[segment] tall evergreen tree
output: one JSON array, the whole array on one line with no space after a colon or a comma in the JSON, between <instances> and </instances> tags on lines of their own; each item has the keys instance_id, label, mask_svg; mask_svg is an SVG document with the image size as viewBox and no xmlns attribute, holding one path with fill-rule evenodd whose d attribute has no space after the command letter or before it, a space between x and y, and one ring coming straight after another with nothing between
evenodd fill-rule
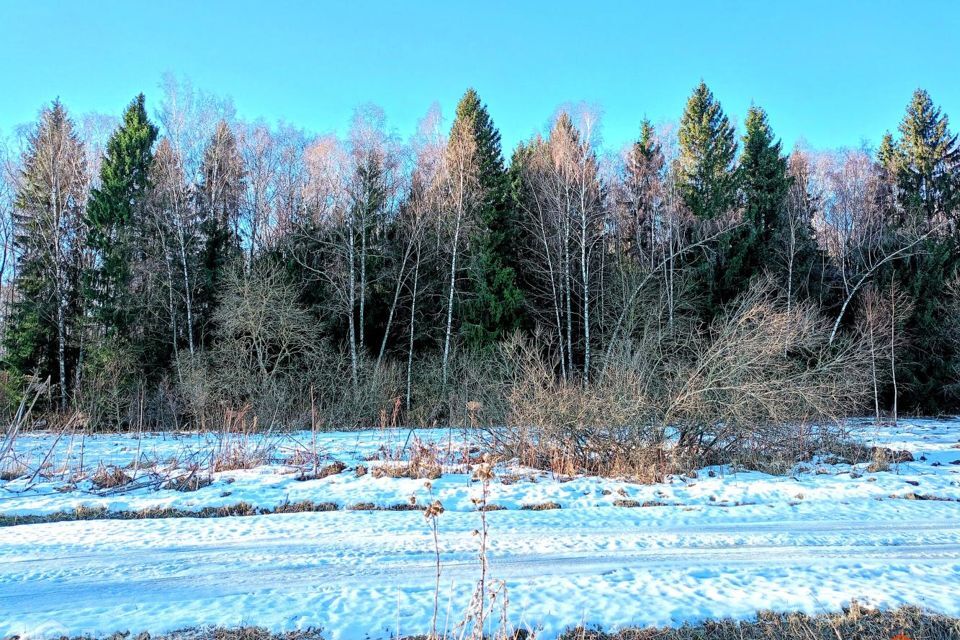
<instances>
[{"instance_id":1,"label":"tall evergreen tree","mask_svg":"<svg viewBox=\"0 0 960 640\"><path fill-rule=\"evenodd\" d=\"M641 133L639 139L633 144L627 157L625 186L629 219L624 222L627 227L622 234L626 243L626 250L636 259L648 258L651 268L655 259L654 248L656 242L657 222L656 218L658 205L663 196L663 172L665 161L661 145L656 138L652 124L648 119L644 119L641 125Z\"/></svg>"},{"instance_id":2,"label":"tall evergreen tree","mask_svg":"<svg viewBox=\"0 0 960 640\"><path fill-rule=\"evenodd\" d=\"M738 172L736 164L737 143L734 128L707 86L701 81L687 102L678 133L680 148L675 168L676 184L682 201L697 221L708 221L722 219L730 214L738 204ZM734 236L728 233L720 238L715 252L709 257L695 256L698 286L702 288L698 297L704 305L702 309L705 319L711 319L728 296L727 262Z\"/></svg>"},{"instance_id":3,"label":"tall evergreen tree","mask_svg":"<svg viewBox=\"0 0 960 640\"><path fill-rule=\"evenodd\" d=\"M7 365L20 375L37 374L42 380L48 377L57 385L60 408L66 410L78 355L76 333L80 291L80 277L84 240L83 209L87 176L84 149L62 104L58 100L42 112L37 128L29 135L14 212L14 240L17 257L16 296L5 338Z\"/></svg>"},{"instance_id":4,"label":"tall evergreen tree","mask_svg":"<svg viewBox=\"0 0 960 640\"><path fill-rule=\"evenodd\" d=\"M960 167L960 148L957 135L949 132L949 120L933 102L926 90L918 89L914 94L899 128L900 140L889 160L893 161L896 171L902 206L907 210L930 220L941 215L954 215L960 206L957 178Z\"/></svg>"},{"instance_id":5,"label":"tall evergreen tree","mask_svg":"<svg viewBox=\"0 0 960 640\"><path fill-rule=\"evenodd\" d=\"M745 124L746 131L743 140L743 151L739 164L739 173L743 206L742 225L727 236L725 259L720 279L719 302L728 301L744 290L752 278L773 264L774 242L780 226L785 223L784 211L791 180L788 174L787 159L781 155L781 142L775 139L765 112L761 108L752 106L748 112Z\"/></svg>"},{"instance_id":6,"label":"tall evergreen tree","mask_svg":"<svg viewBox=\"0 0 960 640\"><path fill-rule=\"evenodd\" d=\"M960 395L957 384L960 373L960 348L951 337L951 311L943 294L951 280L960 273L960 238L956 232L948 227L930 235L906 261L891 266L877 278L888 283L895 277L913 301L913 313L904 326L910 342L899 360L898 375L903 391L902 404L915 411L936 412L960 406ZM926 91L918 89L914 94L899 127L900 139L886 135L877 154L882 174L891 182L890 191L896 195L896 207L888 207L902 224L931 228L949 221L956 221L960 210L960 148L957 135L950 131L948 118L934 103Z\"/></svg>"},{"instance_id":7,"label":"tall evergreen tree","mask_svg":"<svg viewBox=\"0 0 960 640\"><path fill-rule=\"evenodd\" d=\"M503 162L499 133L475 90L469 88L458 104L453 129L469 132L474 141L479 172L478 177L480 200L476 212L477 223L471 240L470 256L471 290L469 299L462 306L462 331L468 343L477 347L489 346L519 327L522 321L523 296L516 279L517 247L517 220L509 189L509 180Z\"/></svg>"},{"instance_id":8,"label":"tall evergreen tree","mask_svg":"<svg viewBox=\"0 0 960 640\"><path fill-rule=\"evenodd\" d=\"M737 174L735 164L737 145L734 128L707 86L701 81L689 99L682 117L678 133L680 148L677 170L678 187L685 204L696 218L710 220L728 213L735 204L737 196Z\"/></svg>"},{"instance_id":9,"label":"tall evergreen tree","mask_svg":"<svg viewBox=\"0 0 960 640\"><path fill-rule=\"evenodd\" d=\"M88 241L95 254L94 262L89 280L92 309L105 335L126 339L129 333L131 301L130 281L133 262L136 258L135 226L148 188L148 176L153 156L152 148L159 131L149 120L145 108L145 98L141 93L130 104L124 114L122 122L109 139L105 156L101 165L99 186L92 190L87 208Z\"/></svg>"}]
</instances>

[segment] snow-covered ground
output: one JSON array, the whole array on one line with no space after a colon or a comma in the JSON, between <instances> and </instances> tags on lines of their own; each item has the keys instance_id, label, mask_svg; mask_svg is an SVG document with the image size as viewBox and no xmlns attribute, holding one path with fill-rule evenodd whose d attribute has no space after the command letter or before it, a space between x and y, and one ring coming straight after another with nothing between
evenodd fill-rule
<instances>
[{"instance_id":1,"label":"snow-covered ground","mask_svg":"<svg viewBox=\"0 0 960 640\"><path fill-rule=\"evenodd\" d=\"M471 455L470 436L439 430L418 433L444 458L443 476L432 480L395 478L371 472L378 466L399 466L397 451L414 446L406 431L318 434L319 468L339 459L347 468L322 479L299 480L300 473L314 469L303 453L315 449L310 434L260 439L246 446L269 452L266 463L252 469L215 472L211 484L189 493L163 488L167 479L196 462L203 467L225 443L214 437L157 435L60 438L51 454L52 435L23 435L16 444L17 457L31 470L46 460L43 473L0 483L0 516L44 515L86 507L118 512L167 507L187 511L246 503L264 511L296 502L335 503L343 510L231 517L77 521L0 527L0 635L106 634L118 630L162 632L190 626L256 624L280 631L321 625L332 640L428 632L434 597L434 544L429 523L420 511L348 510L365 502L381 507L441 500L446 510L438 519L442 563L440 627L449 626L462 616L478 576L477 499L481 489L462 463ZM851 599L878 605L916 604L960 616L960 421L915 420L894 428L861 425L862 435L877 444L911 452L915 460L892 465L889 471L869 472L866 465L808 463L788 477L712 468L652 486L590 477L569 479L527 469L501 466L491 484L489 501L506 509L488 513L491 576L506 582L511 622L541 629L545 639L572 624L634 625L669 624L715 616L749 617L759 609L834 611ZM133 479L126 487L99 490L79 473L91 474L101 465L121 465ZM562 508L535 512L521 507L550 502ZM371 471L357 478L355 465L365 465Z\"/></svg>"}]
</instances>

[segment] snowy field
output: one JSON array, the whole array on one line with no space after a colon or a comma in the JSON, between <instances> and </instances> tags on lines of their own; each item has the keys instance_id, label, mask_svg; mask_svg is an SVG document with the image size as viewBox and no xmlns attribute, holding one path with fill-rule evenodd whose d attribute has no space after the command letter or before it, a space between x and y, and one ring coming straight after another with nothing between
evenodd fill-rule
<instances>
[{"instance_id":1,"label":"snowy field","mask_svg":"<svg viewBox=\"0 0 960 640\"><path fill-rule=\"evenodd\" d=\"M15 634L43 637L123 631L160 633L198 625L259 625L278 631L320 626L331 639L373 638L429 632L435 594L433 530L421 511L395 509L441 500L446 511L438 519L442 567L439 626L450 629L462 616L478 576L479 482L472 480L466 464L476 459L477 443L462 433L434 429L410 438L407 431L284 435L243 441L196 435L86 436L23 435L14 448L25 474L0 484L0 546L0 637ZM785 477L713 467L651 486L593 477L560 478L544 472L501 464L490 486L488 503L503 509L488 512L490 577L506 582L509 620L550 639L570 624L663 625L719 616L749 617L759 609L833 611L854 599L873 606L917 605L960 616L960 421L916 420L893 427L858 426L865 440L912 454L913 460L892 464L887 471L868 471L868 464L805 463ZM329 504L330 511L207 518L119 519L17 524L15 519L98 509L117 514L159 509L193 512L244 503L248 512L265 512L300 503ZM391 476L418 447L419 438L440 455L442 476L430 480ZM205 472L215 458L226 459L239 445L263 458L255 468ZM114 465L124 470L123 484L98 487L91 478ZM175 489L183 480L194 491ZM550 504L552 510L523 508Z\"/></svg>"}]
</instances>

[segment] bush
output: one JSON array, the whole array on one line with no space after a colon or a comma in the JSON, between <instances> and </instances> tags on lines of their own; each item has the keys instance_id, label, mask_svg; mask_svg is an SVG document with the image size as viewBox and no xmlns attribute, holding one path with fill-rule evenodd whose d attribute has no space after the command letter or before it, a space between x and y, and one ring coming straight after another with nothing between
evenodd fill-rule
<instances>
[{"instance_id":1,"label":"bush","mask_svg":"<svg viewBox=\"0 0 960 640\"><path fill-rule=\"evenodd\" d=\"M830 428L812 429L811 424L831 424L863 405L868 388L868 348L854 338L829 342L831 325L812 305L788 305L770 286L760 283L735 301L708 328L697 330L647 332L643 340L613 349L588 386L580 378L557 379L558 363L543 354L550 352L544 344L520 341L511 351L517 374L509 394L510 414L506 452L530 464L565 473L581 471L657 480L670 471L748 460L753 467L789 467L799 459L813 454Z\"/></svg>"},{"instance_id":2,"label":"bush","mask_svg":"<svg viewBox=\"0 0 960 640\"><path fill-rule=\"evenodd\" d=\"M96 429L127 429L133 426L142 426L140 404L144 387L133 350L123 343L107 337L86 353L82 369L82 383L78 388L75 400L76 408L84 414L90 426Z\"/></svg>"}]
</instances>

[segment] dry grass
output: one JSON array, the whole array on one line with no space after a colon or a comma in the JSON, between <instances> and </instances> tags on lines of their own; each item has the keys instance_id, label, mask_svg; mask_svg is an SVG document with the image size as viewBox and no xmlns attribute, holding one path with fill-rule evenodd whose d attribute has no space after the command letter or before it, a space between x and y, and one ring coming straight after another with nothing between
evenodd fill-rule
<instances>
[{"instance_id":1,"label":"dry grass","mask_svg":"<svg viewBox=\"0 0 960 640\"><path fill-rule=\"evenodd\" d=\"M184 492L193 492L211 485L213 482L213 478L202 473L199 464L195 463L187 467L186 472L176 477L171 479L164 484L164 488Z\"/></svg>"},{"instance_id":2,"label":"dry grass","mask_svg":"<svg viewBox=\"0 0 960 640\"><path fill-rule=\"evenodd\" d=\"M120 467L113 465L105 465L101 464L91 478L92 485L98 489L113 489L123 487L132 482L133 478L125 473Z\"/></svg>"},{"instance_id":3,"label":"dry grass","mask_svg":"<svg viewBox=\"0 0 960 640\"><path fill-rule=\"evenodd\" d=\"M525 504L521 506L521 510L536 511L540 511L562 509L561 505L558 502L551 501L541 503Z\"/></svg>"},{"instance_id":4,"label":"dry grass","mask_svg":"<svg viewBox=\"0 0 960 640\"><path fill-rule=\"evenodd\" d=\"M71 511L63 511L42 515L0 516L0 527L54 522L109 519L122 520L178 518L217 518L222 517L264 515L283 513L327 512L339 510L340 506L332 502L324 502L303 501L292 503L284 503L272 508L258 508L244 502L218 507L208 507L195 511L173 508L154 508L132 511L111 511L103 507L78 507Z\"/></svg>"},{"instance_id":5,"label":"dry grass","mask_svg":"<svg viewBox=\"0 0 960 640\"><path fill-rule=\"evenodd\" d=\"M302 630L275 633L260 627L245 626L235 628L213 627L204 627L179 630L167 634L153 635L146 633L133 635L128 632L116 633L106 637L102 640L323 640L322 629L318 628L310 628ZM69 640L92 640L91 636L79 636Z\"/></svg>"},{"instance_id":6,"label":"dry grass","mask_svg":"<svg viewBox=\"0 0 960 640\"><path fill-rule=\"evenodd\" d=\"M271 513L293 513L320 512L336 511L340 509L338 504L331 502L325 502L302 501L293 503L286 503L275 508Z\"/></svg>"},{"instance_id":7,"label":"dry grass","mask_svg":"<svg viewBox=\"0 0 960 640\"><path fill-rule=\"evenodd\" d=\"M356 503L347 507L348 510L355 511L369 511L380 510L380 508L375 504L371 502L359 502L361 503Z\"/></svg>"},{"instance_id":8,"label":"dry grass","mask_svg":"<svg viewBox=\"0 0 960 640\"><path fill-rule=\"evenodd\" d=\"M347 507L347 510L354 511L422 511L427 510L425 506L414 503L399 503L383 506L370 502L360 502Z\"/></svg>"},{"instance_id":9,"label":"dry grass","mask_svg":"<svg viewBox=\"0 0 960 640\"><path fill-rule=\"evenodd\" d=\"M302 481L322 479L331 476L340 474L346 469L346 465L342 462L338 461L333 462L320 468L313 473L308 473L302 472L297 476L297 480Z\"/></svg>"},{"instance_id":10,"label":"dry grass","mask_svg":"<svg viewBox=\"0 0 960 640\"><path fill-rule=\"evenodd\" d=\"M960 619L927 612L915 607L906 607L889 611L870 610L854 603L841 613L810 616L799 613L788 614L761 612L754 621L739 621L727 620L709 621L677 628L629 628L614 632L576 627L565 631L558 640L819 640L889 640L902 635L911 640L960 640Z\"/></svg>"},{"instance_id":11,"label":"dry grass","mask_svg":"<svg viewBox=\"0 0 960 640\"><path fill-rule=\"evenodd\" d=\"M5 481L11 481L28 475L29 471L28 466L17 460L10 460L5 462L0 467L0 480Z\"/></svg>"},{"instance_id":12,"label":"dry grass","mask_svg":"<svg viewBox=\"0 0 960 640\"><path fill-rule=\"evenodd\" d=\"M250 447L244 442L222 444L211 458L210 467L213 472L218 472L251 469L264 464L269 460L267 453L261 449Z\"/></svg>"},{"instance_id":13,"label":"dry grass","mask_svg":"<svg viewBox=\"0 0 960 640\"><path fill-rule=\"evenodd\" d=\"M804 614L761 612L753 621L714 620L673 628L627 628L612 633L595 628L573 627L562 633L558 640L890 640L899 636L915 640L960 640L960 619L929 612L916 607L906 607L885 611L869 610L855 603L841 613L810 616ZM317 628L275 633L262 628L249 626L236 628L210 627L186 629L160 635L121 633L104 636L102 640L323 640L322 630ZM505 640L525 640L533 635L525 629L516 629L506 635ZM431 635L402 636L402 640L431 640ZM443 640L452 636L438 634L432 640ZM95 640L88 635L70 640Z\"/></svg>"}]
</instances>

